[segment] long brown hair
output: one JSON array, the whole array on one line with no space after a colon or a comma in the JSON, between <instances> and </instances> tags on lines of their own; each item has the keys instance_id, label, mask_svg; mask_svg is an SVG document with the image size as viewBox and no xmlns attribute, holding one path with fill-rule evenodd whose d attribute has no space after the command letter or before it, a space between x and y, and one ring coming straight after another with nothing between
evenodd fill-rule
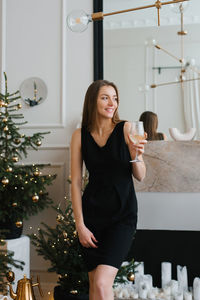
<instances>
[{"instance_id":1,"label":"long brown hair","mask_svg":"<svg viewBox=\"0 0 200 300\"><path fill-rule=\"evenodd\" d=\"M97 100L99 92L101 87L106 86L112 86L115 90L117 97L117 102L119 106L119 95L118 90L115 84L106 80L95 80L88 88L85 97L83 109L82 123L82 127L86 127L88 131L91 131L94 127L96 121L97 105ZM119 122L120 121L118 113L118 112L117 108L113 116L112 121L115 124Z\"/></svg>"},{"instance_id":2,"label":"long brown hair","mask_svg":"<svg viewBox=\"0 0 200 300\"><path fill-rule=\"evenodd\" d=\"M147 140L159 140L159 134L157 132L158 123L158 119L157 114L154 113L150 111L146 111L142 113L139 119L139 120L143 122L144 128L144 130L147 134Z\"/></svg>"}]
</instances>

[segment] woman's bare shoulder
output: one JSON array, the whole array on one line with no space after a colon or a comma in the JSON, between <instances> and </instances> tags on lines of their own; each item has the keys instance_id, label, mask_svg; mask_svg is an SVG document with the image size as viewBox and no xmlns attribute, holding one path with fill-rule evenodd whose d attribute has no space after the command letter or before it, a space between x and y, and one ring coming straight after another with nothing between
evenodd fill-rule
<instances>
[{"instance_id":1,"label":"woman's bare shoulder","mask_svg":"<svg viewBox=\"0 0 200 300\"><path fill-rule=\"evenodd\" d=\"M81 139L81 128L79 128L75 130L72 135L71 142L78 142L79 141L80 143Z\"/></svg>"},{"instance_id":2,"label":"woman's bare shoulder","mask_svg":"<svg viewBox=\"0 0 200 300\"><path fill-rule=\"evenodd\" d=\"M131 122L129 121L125 121L124 125L124 129L125 131L128 130L129 131L131 126Z\"/></svg>"},{"instance_id":3,"label":"woman's bare shoulder","mask_svg":"<svg viewBox=\"0 0 200 300\"><path fill-rule=\"evenodd\" d=\"M128 135L130 131L131 126L131 122L127 121L125 121L124 126L124 137L127 144L128 142Z\"/></svg>"}]
</instances>

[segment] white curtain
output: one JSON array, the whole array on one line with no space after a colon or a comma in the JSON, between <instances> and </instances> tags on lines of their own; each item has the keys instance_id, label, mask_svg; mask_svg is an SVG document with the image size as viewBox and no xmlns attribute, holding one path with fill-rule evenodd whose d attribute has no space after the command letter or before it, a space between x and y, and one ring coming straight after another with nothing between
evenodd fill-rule
<instances>
[{"instance_id":1,"label":"white curtain","mask_svg":"<svg viewBox=\"0 0 200 300\"><path fill-rule=\"evenodd\" d=\"M200 80L193 80L188 82L184 83L184 98L183 96L184 104L184 113L186 125L186 130L188 130L191 128L196 128L196 135L195 139L200 139ZM187 80L188 79L193 79L200 78L200 75L196 72L188 68L185 74Z\"/></svg>"}]
</instances>

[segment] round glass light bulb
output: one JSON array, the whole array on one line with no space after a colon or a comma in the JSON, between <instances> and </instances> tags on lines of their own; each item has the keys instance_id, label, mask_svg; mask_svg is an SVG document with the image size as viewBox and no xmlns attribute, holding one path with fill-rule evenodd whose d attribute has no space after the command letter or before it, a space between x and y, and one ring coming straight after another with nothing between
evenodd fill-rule
<instances>
[{"instance_id":1,"label":"round glass light bulb","mask_svg":"<svg viewBox=\"0 0 200 300\"><path fill-rule=\"evenodd\" d=\"M175 78L176 83L177 82L181 81L180 80L180 79L177 75Z\"/></svg>"},{"instance_id":2,"label":"round glass light bulb","mask_svg":"<svg viewBox=\"0 0 200 300\"><path fill-rule=\"evenodd\" d=\"M92 22L92 20L91 16L87 14L82 10L73 10L67 17L67 26L74 32L82 32L86 30L88 26L89 22Z\"/></svg>"},{"instance_id":3,"label":"round glass light bulb","mask_svg":"<svg viewBox=\"0 0 200 300\"><path fill-rule=\"evenodd\" d=\"M146 84L141 84L143 85L139 85L138 88L139 92L144 93L148 92L150 90L150 86Z\"/></svg>"},{"instance_id":4,"label":"round glass light bulb","mask_svg":"<svg viewBox=\"0 0 200 300\"><path fill-rule=\"evenodd\" d=\"M185 58L182 59L182 63L184 66L187 62Z\"/></svg>"},{"instance_id":5,"label":"round glass light bulb","mask_svg":"<svg viewBox=\"0 0 200 300\"><path fill-rule=\"evenodd\" d=\"M182 2L171 4L170 5L171 10L176 13L178 13L185 12L187 9L189 5L189 1L185 1L187 2Z\"/></svg>"},{"instance_id":6,"label":"round glass light bulb","mask_svg":"<svg viewBox=\"0 0 200 300\"><path fill-rule=\"evenodd\" d=\"M195 66L196 62L194 58L188 57L186 57L186 61L185 65L188 67L189 66Z\"/></svg>"},{"instance_id":7,"label":"round glass light bulb","mask_svg":"<svg viewBox=\"0 0 200 300\"><path fill-rule=\"evenodd\" d=\"M182 75L182 80L186 80L186 76L184 75Z\"/></svg>"},{"instance_id":8,"label":"round glass light bulb","mask_svg":"<svg viewBox=\"0 0 200 300\"><path fill-rule=\"evenodd\" d=\"M155 39L150 39L152 38L145 40L145 46L155 46L157 42L156 41Z\"/></svg>"}]
</instances>

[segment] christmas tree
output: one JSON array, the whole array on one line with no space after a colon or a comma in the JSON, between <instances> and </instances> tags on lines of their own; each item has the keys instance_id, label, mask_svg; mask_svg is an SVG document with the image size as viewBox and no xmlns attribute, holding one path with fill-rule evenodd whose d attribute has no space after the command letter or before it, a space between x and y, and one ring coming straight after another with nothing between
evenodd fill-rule
<instances>
[{"instance_id":1,"label":"christmas tree","mask_svg":"<svg viewBox=\"0 0 200 300\"><path fill-rule=\"evenodd\" d=\"M51 228L46 224L42 223L44 229L40 228L37 235L35 234L30 235L32 242L36 247L36 250L39 255L43 256L45 260L49 260L51 263L51 267L47 270L50 272L56 272L59 276L58 284L61 286L63 291L67 294L88 294L88 278L84 262L82 256L79 243L72 211L71 203L70 202L64 212L59 208L54 208L57 212L57 224L55 228Z\"/></svg>"},{"instance_id":2,"label":"christmas tree","mask_svg":"<svg viewBox=\"0 0 200 300\"><path fill-rule=\"evenodd\" d=\"M35 133L31 136L27 136L21 132L21 126L27 123L26 121L19 121L24 118L23 114L16 112L21 108L21 104L17 102L20 98L19 91L10 94L8 91L6 74L4 72L5 82L5 92L0 94L0 221L0 227L4 228L4 223L14 223L18 227L22 226L23 219L27 219L31 215L37 214L41 210L48 206L51 202L46 187L52 183L56 176L54 175L42 175L41 170L45 165L38 164L32 165L24 165L17 162L28 155L28 149L38 150L38 148L41 144L45 134L50 132Z\"/></svg>"},{"instance_id":3,"label":"christmas tree","mask_svg":"<svg viewBox=\"0 0 200 300\"><path fill-rule=\"evenodd\" d=\"M6 276L12 266L16 267L14 268L20 268L22 271L24 263L20 261L16 260L13 259L13 257L14 253L5 249L3 249L3 247L5 244L4 240L2 238L0 241L0 293L5 293L7 292L6 285Z\"/></svg>"}]
</instances>

